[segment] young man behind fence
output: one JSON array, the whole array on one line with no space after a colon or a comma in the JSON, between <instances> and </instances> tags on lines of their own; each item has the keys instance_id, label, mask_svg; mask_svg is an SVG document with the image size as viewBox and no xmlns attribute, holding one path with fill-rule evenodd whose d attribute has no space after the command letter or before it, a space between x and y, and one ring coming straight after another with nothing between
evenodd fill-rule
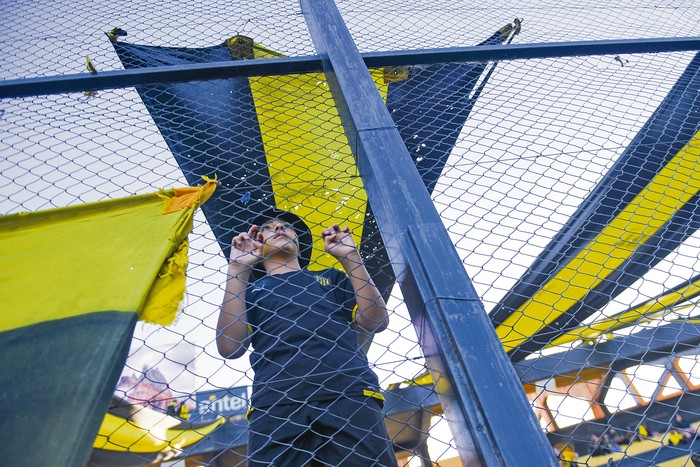
<instances>
[{"instance_id":1,"label":"young man behind fence","mask_svg":"<svg viewBox=\"0 0 700 467\"><path fill-rule=\"evenodd\" d=\"M335 224L323 231L324 249L339 261L346 273L336 269L309 272L304 266L308 264L311 241L309 229L298 217L288 212L275 210L258 217L250 229L233 237L225 294L217 329L217 349L226 358L240 358L252 342L251 365L255 373L249 418L249 465L397 466L383 419L381 395L377 377L370 369L365 355L358 345L356 326L367 332L379 332L388 326L388 316L385 303L367 271L348 228ZM258 279L250 279L255 272L262 265L265 275Z\"/></svg>"}]
</instances>

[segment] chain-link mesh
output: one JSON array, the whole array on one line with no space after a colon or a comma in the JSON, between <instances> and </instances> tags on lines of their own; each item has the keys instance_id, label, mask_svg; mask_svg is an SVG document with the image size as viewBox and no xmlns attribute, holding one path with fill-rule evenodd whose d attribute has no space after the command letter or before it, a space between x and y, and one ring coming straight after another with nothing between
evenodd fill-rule
<instances>
[{"instance_id":1,"label":"chain-link mesh","mask_svg":"<svg viewBox=\"0 0 700 467\"><path fill-rule=\"evenodd\" d=\"M694 320L698 277L698 144L694 136L700 128L699 79L694 52L567 57L478 64L449 64L373 70L373 75L501 341L511 357L537 417L563 464L574 458L583 465L606 465L610 458L645 466L676 459L679 465L691 465L700 406L695 398L700 384L696 352L700 331ZM149 192L160 188L196 184L200 175L220 177L215 199L196 218L190 244L187 296L175 325L162 327L139 322L109 413L124 422L99 431L90 465L137 465L186 459L186 465L243 465L247 460L245 416L254 375L247 357L224 360L216 348L217 320L224 297L230 241L267 205L296 211L309 223L315 240L310 269L341 266L321 247L320 230L333 222L349 225L390 311L390 328L374 336L366 356L385 397L384 418L397 457L413 465L459 465L457 454L400 291L397 286L323 75L257 77L10 99L0 101L0 211L5 214L67 206ZM86 55L98 72L158 65L316 54L297 2L65 2L20 1L0 10L0 70L3 80L86 73ZM362 53L494 44L697 36L700 10L694 2L468 2L336 2ZM205 431L219 416L227 421L208 435ZM514 36L515 18L522 19L522 31Z\"/></svg>"}]
</instances>

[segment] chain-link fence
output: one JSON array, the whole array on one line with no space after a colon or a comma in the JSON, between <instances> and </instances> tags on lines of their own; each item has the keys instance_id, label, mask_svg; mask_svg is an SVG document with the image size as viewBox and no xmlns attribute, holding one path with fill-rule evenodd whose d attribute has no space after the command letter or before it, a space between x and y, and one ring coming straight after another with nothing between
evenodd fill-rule
<instances>
[{"instance_id":1,"label":"chain-link fence","mask_svg":"<svg viewBox=\"0 0 700 467\"><path fill-rule=\"evenodd\" d=\"M371 74L415 163L435 205L560 462L578 461L581 465L651 465L674 460L679 465L694 465L695 427L700 420L700 374L696 366L700 330L694 320L698 278L698 161L700 120L698 60L693 52L599 55L477 63L451 63L370 69ZM113 425L102 424L89 465L244 465L248 459L246 417L254 374L248 356L224 360L217 349L217 321L225 294L232 237L247 230L258 214L270 206L297 213L312 233L309 270L344 267L323 245L322 230L334 223L348 226L389 312L389 327L363 346L384 400L383 416L397 458L409 465L461 465L421 350L324 75L319 72L171 83L0 100L0 211L7 214L82 204L200 183L201 176L218 177L217 193L201 208L191 234L187 294L175 324L168 326L137 323L129 355L109 410ZM0 74L6 80L252 59L312 56L316 53L297 2L66 2L19 1L0 10ZM435 2L336 2L361 53L472 46L697 36L700 8L693 2Z\"/></svg>"}]
</instances>

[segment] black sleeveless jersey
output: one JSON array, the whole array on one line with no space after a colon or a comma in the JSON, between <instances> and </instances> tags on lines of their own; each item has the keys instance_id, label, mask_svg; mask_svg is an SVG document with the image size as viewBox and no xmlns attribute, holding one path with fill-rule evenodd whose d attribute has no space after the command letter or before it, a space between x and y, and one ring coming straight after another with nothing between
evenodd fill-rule
<instances>
[{"instance_id":1,"label":"black sleeveless jersey","mask_svg":"<svg viewBox=\"0 0 700 467\"><path fill-rule=\"evenodd\" d=\"M260 408L283 403L302 403L306 401L332 399L341 395L356 396L379 394L378 379L369 367L365 354L358 346L358 336L352 325L355 302L355 295L347 275L336 269L313 271L303 270L264 277L249 285L247 291L247 316L252 329L251 341L253 348L250 359L255 374L251 402L251 407Z\"/></svg>"}]
</instances>

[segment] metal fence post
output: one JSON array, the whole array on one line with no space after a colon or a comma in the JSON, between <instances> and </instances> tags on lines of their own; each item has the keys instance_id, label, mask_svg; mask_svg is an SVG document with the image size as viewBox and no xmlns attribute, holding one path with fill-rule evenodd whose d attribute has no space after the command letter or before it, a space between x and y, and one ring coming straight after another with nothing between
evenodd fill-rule
<instances>
[{"instance_id":1,"label":"metal fence post","mask_svg":"<svg viewBox=\"0 0 700 467\"><path fill-rule=\"evenodd\" d=\"M385 243L424 352L431 368L442 405L451 427L463 465L557 465L553 452L538 424L514 370L501 345L466 272L414 165L337 8L331 0L301 0L301 6L313 40L324 65L324 70Z\"/></svg>"}]
</instances>

